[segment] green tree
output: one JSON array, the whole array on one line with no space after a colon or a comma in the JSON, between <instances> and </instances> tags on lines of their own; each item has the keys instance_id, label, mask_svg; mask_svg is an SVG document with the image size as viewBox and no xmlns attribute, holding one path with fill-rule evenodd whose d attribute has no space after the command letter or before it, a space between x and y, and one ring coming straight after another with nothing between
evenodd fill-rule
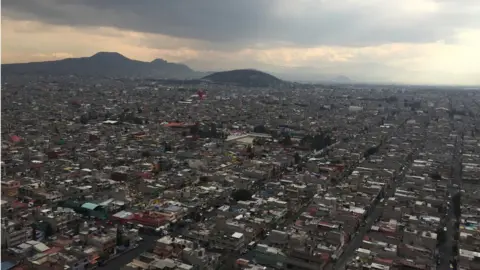
<instances>
[{"instance_id":1,"label":"green tree","mask_svg":"<svg viewBox=\"0 0 480 270\"><path fill-rule=\"evenodd\" d=\"M81 227L81 223L79 222L77 222L75 226L75 230L74 231L75 235L81 234L80 233Z\"/></svg>"},{"instance_id":2,"label":"green tree","mask_svg":"<svg viewBox=\"0 0 480 270\"><path fill-rule=\"evenodd\" d=\"M267 133L267 130L264 125L257 125L259 126L255 126L253 130L256 133Z\"/></svg>"},{"instance_id":3,"label":"green tree","mask_svg":"<svg viewBox=\"0 0 480 270\"><path fill-rule=\"evenodd\" d=\"M53 235L53 230L52 226L48 223L46 223L45 230L44 234L45 238L48 238Z\"/></svg>"},{"instance_id":4,"label":"green tree","mask_svg":"<svg viewBox=\"0 0 480 270\"><path fill-rule=\"evenodd\" d=\"M32 226L32 240L36 241L37 239L36 235L37 231L37 224L33 223Z\"/></svg>"},{"instance_id":5,"label":"green tree","mask_svg":"<svg viewBox=\"0 0 480 270\"><path fill-rule=\"evenodd\" d=\"M232 193L232 198L236 201L247 201L251 199L253 194L248 190L244 189L240 189L235 191Z\"/></svg>"},{"instance_id":6,"label":"green tree","mask_svg":"<svg viewBox=\"0 0 480 270\"><path fill-rule=\"evenodd\" d=\"M123 245L124 243L123 235L121 229L119 228L117 228L116 241L116 245L119 246Z\"/></svg>"},{"instance_id":7,"label":"green tree","mask_svg":"<svg viewBox=\"0 0 480 270\"><path fill-rule=\"evenodd\" d=\"M283 145L288 146L292 145L292 141L291 136L287 134L287 136L286 134L281 142Z\"/></svg>"},{"instance_id":8,"label":"green tree","mask_svg":"<svg viewBox=\"0 0 480 270\"><path fill-rule=\"evenodd\" d=\"M301 158L299 154L298 153L297 151L294 155L295 164L299 164L301 160Z\"/></svg>"}]
</instances>

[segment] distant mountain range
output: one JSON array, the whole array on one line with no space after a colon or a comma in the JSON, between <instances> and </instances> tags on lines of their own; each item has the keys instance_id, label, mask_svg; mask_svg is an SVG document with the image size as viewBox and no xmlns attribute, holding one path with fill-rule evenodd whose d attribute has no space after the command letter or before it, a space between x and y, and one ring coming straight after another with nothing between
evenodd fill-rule
<instances>
[{"instance_id":1,"label":"distant mountain range","mask_svg":"<svg viewBox=\"0 0 480 270\"><path fill-rule=\"evenodd\" d=\"M204 79L215 83L230 84L251 87L262 87L278 85L285 82L270 74L252 69L245 69L217 72L199 72L193 70L185 64L171 63L161 59L156 59L150 62L146 62L130 59L116 52L100 52L90 57L70 58L54 61L24 63L12 64L2 64L2 74L7 75L66 75L89 76L128 77L162 79ZM313 69L307 69L300 72L297 71L295 76L289 76L290 71L280 74L274 73L278 76L287 80L295 81L294 77L298 77L303 74L312 73ZM323 80L336 83L349 83L350 79L344 76L339 76Z\"/></svg>"},{"instance_id":2,"label":"distant mountain range","mask_svg":"<svg viewBox=\"0 0 480 270\"><path fill-rule=\"evenodd\" d=\"M332 79L332 82L343 83L350 83L352 82L350 78L349 78L345 76L342 75L338 76Z\"/></svg>"},{"instance_id":3,"label":"distant mountain range","mask_svg":"<svg viewBox=\"0 0 480 270\"><path fill-rule=\"evenodd\" d=\"M162 59L156 59L151 62L146 62L130 59L118 53L112 52L100 52L90 57L74 58L70 58L54 61L39 62L12 64L2 64L2 73L7 74L63 75L96 76L131 77L141 77L164 78L178 79L201 78L209 73L197 72L183 64L170 63Z\"/></svg>"},{"instance_id":4,"label":"distant mountain range","mask_svg":"<svg viewBox=\"0 0 480 270\"><path fill-rule=\"evenodd\" d=\"M247 87L264 87L280 85L283 81L274 76L267 73L252 69L242 69L238 70L235 70L219 72L214 73L207 76L202 79L217 83L233 84Z\"/></svg>"}]
</instances>

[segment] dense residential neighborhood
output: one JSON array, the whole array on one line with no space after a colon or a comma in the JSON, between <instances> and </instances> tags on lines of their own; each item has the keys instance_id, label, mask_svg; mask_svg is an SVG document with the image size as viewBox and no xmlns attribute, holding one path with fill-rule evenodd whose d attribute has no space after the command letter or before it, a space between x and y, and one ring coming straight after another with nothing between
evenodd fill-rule
<instances>
[{"instance_id":1,"label":"dense residential neighborhood","mask_svg":"<svg viewBox=\"0 0 480 270\"><path fill-rule=\"evenodd\" d=\"M2 120L1 203L2 269L126 269L377 269L384 270L407 269L480 269L479 201L480 149L480 94L475 91L397 86L284 84L274 87L250 87L205 81L196 82L63 76L12 76L2 81Z\"/></svg>"}]
</instances>

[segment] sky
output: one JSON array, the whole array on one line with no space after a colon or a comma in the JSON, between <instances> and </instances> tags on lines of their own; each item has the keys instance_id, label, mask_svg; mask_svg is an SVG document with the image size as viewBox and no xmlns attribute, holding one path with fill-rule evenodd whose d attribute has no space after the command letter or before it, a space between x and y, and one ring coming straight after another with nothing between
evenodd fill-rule
<instances>
[{"instance_id":1,"label":"sky","mask_svg":"<svg viewBox=\"0 0 480 270\"><path fill-rule=\"evenodd\" d=\"M182 62L199 71L212 71L242 68L254 68L280 75L285 79L316 81L340 75L348 76L354 81L418 84L480 85L480 1L474 0L173 0L2 0L2 19L2 63L30 62L89 56L101 51L118 52L130 58L145 61L161 58L171 62Z\"/></svg>"}]
</instances>

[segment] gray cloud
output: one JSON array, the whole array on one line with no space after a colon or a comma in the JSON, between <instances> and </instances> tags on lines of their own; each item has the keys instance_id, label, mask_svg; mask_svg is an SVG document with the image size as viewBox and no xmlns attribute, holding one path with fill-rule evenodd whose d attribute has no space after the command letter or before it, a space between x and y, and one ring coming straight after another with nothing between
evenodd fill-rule
<instances>
[{"instance_id":1,"label":"gray cloud","mask_svg":"<svg viewBox=\"0 0 480 270\"><path fill-rule=\"evenodd\" d=\"M376 1L372 4L348 4L343 1L318 0L314 1L292 0L193 0L189 1L177 0L34 0L28 1L4 0L2 4L2 15L15 19L30 19L58 25L83 26L108 26L149 33L154 33L206 41L218 48L236 48L250 46L270 46L274 44L283 44L306 47L324 45L359 46L375 45L396 42L406 42L419 43L450 39L458 28L478 27L480 22L478 13L470 11L477 2L469 0L458 1L446 0L437 0L442 5L438 11L413 16L406 11L392 10L391 1Z\"/></svg>"}]
</instances>

